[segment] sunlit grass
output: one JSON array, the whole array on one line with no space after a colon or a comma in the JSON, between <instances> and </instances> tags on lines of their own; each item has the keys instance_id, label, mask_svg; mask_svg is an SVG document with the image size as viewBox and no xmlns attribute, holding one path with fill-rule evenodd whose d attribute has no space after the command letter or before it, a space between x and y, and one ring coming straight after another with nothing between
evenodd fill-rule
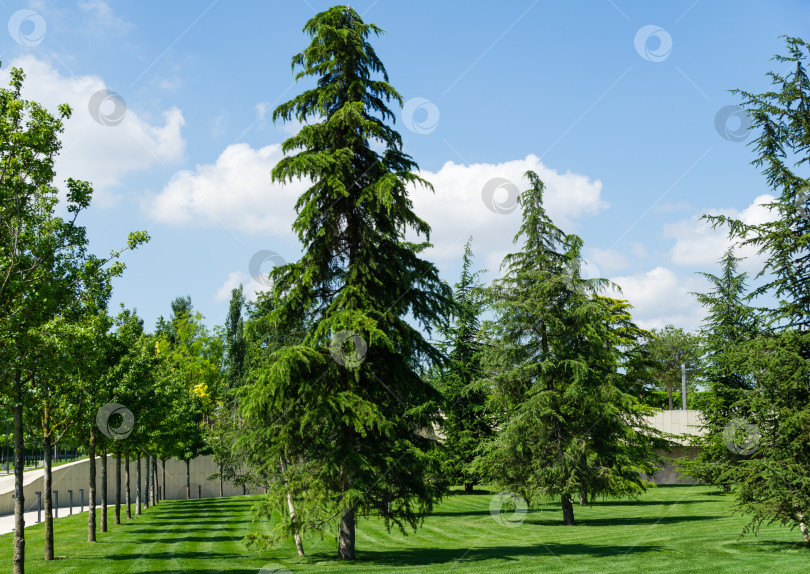
<instances>
[{"instance_id":1,"label":"sunlit grass","mask_svg":"<svg viewBox=\"0 0 810 574\"><path fill-rule=\"evenodd\" d=\"M520 524L504 525L494 520L489 510L492 493L447 496L416 534L405 536L395 531L389 534L377 519L360 521L357 534L358 561L348 564L335 560L336 546L333 536L306 536L307 558L297 558L292 542L260 555L249 551L242 542L243 536L259 525L251 523L250 507L258 497L232 497L163 502L142 515L117 526L110 521L109 533L98 533L99 543L86 543L86 513L56 520L56 554L65 559L47 563L42 560L43 534L42 524L27 528L27 572L123 573L127 572L256 573L267 564L282 565L293 572L435 573L566 572L807 572L810 561L810 550L803 545L798 531L775 527L763 528L758 536L738 537L746 518L731 515L731 498L706 487L660 487L635 500L598 501L591 507L575 507L577 527L562 526L560 504L552 501L528 512ZM11 534L1 537L0 571L11 571Z\"/></svg>"}]
</instances>

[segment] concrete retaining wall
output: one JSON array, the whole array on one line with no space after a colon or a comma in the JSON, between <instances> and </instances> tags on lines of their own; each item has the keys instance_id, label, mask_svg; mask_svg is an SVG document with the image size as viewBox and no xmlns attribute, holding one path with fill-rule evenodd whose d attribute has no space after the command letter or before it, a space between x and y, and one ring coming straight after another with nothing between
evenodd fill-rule
<instances>
[{"instance_id":1,"label":"concrete retaining wall","mask_svg":"<svg viewBox=\"0 0 810 574\"><path fill-rule=\"evenodd\" d=\"M80 489L84 490L83 501L86 506L89 500L89 460L86 459L54 467L52 473L53 485L52 489L59 492L59 507L68 507L70 503L68 490L73 490L73 505L80 505ZM210 456L190 460L191 498L197 498L200 490L202 498L219 496L220 490L219 480L209 481L206 477L219 469ZM166 461L165 486L160 461L158 461L158 476L157 484L161 486L163 497L167 499L186 499L186 464L178 460L171 459ZM25 472L24 493L26 510L35 510L37 506L37 491L43 492L43 470ZM0 515L14 513L14 488L13 475L0 478ZM114 505L115 487L115 457L108 454L108 482L107 487L108 505ZM136 462L130 461L130 488L131 502L135 504L136 482ZM101 503L101 462L99 457L96 461L96 470L97 504ZM243 494L243 489L226 482L223 485L223 495L228 496ZM121 470L121 482L122 504L125 500L125 476L124 463L122 459ZM145 459L141 460L142 493L144 488L145 478ZM260 490L247 490L247 494L264 493Z\"/></svg>"}]
</instances>

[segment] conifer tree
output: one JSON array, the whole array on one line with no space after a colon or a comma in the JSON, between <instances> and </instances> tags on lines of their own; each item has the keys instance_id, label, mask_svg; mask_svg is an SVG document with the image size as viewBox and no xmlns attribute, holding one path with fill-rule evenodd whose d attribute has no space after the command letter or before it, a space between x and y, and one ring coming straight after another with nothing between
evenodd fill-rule
<instances>
[{"instance_id":1,"label":"conifer tree","mask_svg":"<svg viewBox=\"0 0 810 574\"><path fill-rule=\"evenodd\" d=\"M383 33L379 27L364 23L356 10L340 6L316 14L303 29L312 39L310 45L291 60L297 79L314 78L315 86L276 108L273 119L305 123L298 134L283 142L284 157L273 170L273 180L284 182L305 178L313 183L296 202L297 218L292 226L304 248L301 260L274 268L272 275L275 309L270 317L279 330L306 324L308 331L303 343L278 350L269 366L256 373L249 396L242 404L245 419L273 427L262 446L269 460L281 460L296 452L296 461L307 465L307 474L270 484L270 499L285 516L288 488L304 479L304 488L295 488L297 520L280 524L284 536L302 529L337 528L339 559L355 559L355 520L375 512L389 525L417 527L422 512L429 510L439 491L428 479L432 458L425 455L433 443L419 432L435 423L439 396L416 372L420 361L438 361L441 355L416 328L443 322L451 305L451 293L433 265L418 256L428 245L429 226L413 212L407 189L412 185L430 185L416 174L417 164L402 150L401 136L386 122L396 119L387 103L403 104L400 94L389 84L386 70L369 42L369 36ZM409 228L426 239L416 244L404 239Z\"/></svg>"},{"instance_id":2,"label":"conifer tree","mask_svg":"<svg viewBox=\"0 0 810 574\"><path fill-rule=\"evenodd\" d=\"M443 440L440 455L444 477L456 484L463 484L467 493L472 492L474 485L480 482L480 475L472 467L478 447L492 434L492 422L486 408L488 397L486 391L475 385L484 376L483 359L483 349L479 316L484 309L483 286L477 281L482 271L472 271L473 255L470 238L466 243L460 280L455 286L453 297L456 306L451 327L443 329L445 338L441 348L448 356L448 363L439 370L437 376L438 387L444 396Z\"/></svg>"},{"instance_id":3,"label":"conifer tree","mask_svg":"<svg viewBox=\"0 0 810 574\"><path fill-rule=\"evenodd\" d=\"M633 324L626 301L601 296L596 292L608 283L603 279L582 279L580 268L581 238L563 233L550 219L543 206L544 184L534 172L526 172L530 187L518 197L524 219L515 240L523 249L504 258L505 276L493 284L490 297L498 317L490 325L498 350L495 363L493 406L501 413L500 430L478 461L478 467L493 484L517 493L531 503L544 496L555 495L561 498L564 524L575 525L572 499L576 494L589 501L595 497L639 493L647 485L639 473L653 474L658 457L654 453L653 431L642 419L653 411L627 392L631 386L621 368L629 362L635 349L650 335Z\"/></svg>"}]
</instances>

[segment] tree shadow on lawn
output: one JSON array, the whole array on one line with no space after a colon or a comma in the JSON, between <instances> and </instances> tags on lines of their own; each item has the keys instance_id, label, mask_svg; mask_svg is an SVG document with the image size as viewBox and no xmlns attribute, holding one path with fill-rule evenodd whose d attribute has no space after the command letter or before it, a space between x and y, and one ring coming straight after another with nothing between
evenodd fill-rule
<instances>
[{"instance_id":1,"label":"tree shadow on lawn","mask_svg":"<svg viewBox=\"0 0 810 574\"><path fill-rule=\"evenodd\" d=\"M674 524L684 522L712 520L724 518L720 516L696 516L674 516L652 517L625 517L603 518L576 518L577 525L584 526L632 526L641 525ZM549 526L561 526L560 520L547 520L528 518L523 522L527 524Z\"/></svg>"},{"instance_id":2,"label":"tree shadow on lawn","mask_svg":"<svg viewBox=\"0 0 810 574\"><path fill-rule=\"evenodd\" d=\"M175 544L188 542L199 543L207 543L230 542L237 540L237 537L224 535L206 536L187 536L177 537L169 535L165 535L162 539L158 540L152 539L140 539L136 541L136 543L143 544Z\"/></svg>"},{"instance_id":3,"label":"tree shadow on lawn","mask_svg":"<svg viewBox=\"0 0 810 574\"><path fill-rule=\"evenodd\" d=\"M649 501L635 500L601 500L590 503L594 506L668 506L684 504L711 503L716 503L719 501L713 500L687 500L669 501L653 500Z\"/></svg>"},{"instance_id":4,"label":"tree shadow on lawn","mask_svg":"<svg viewBox=\"0 0 810 574\"><path fill-rule=\"evenodd\" d=\"M363 550L358 552L358 561L379 563L381 565L422 566L460 561L471 562L490 560L517 560L522 557L559 556L581 555L599 558L662 551L664 547L656 545L646 545L628 546L606 545L549 543L529 546L492 546L467 549L422 548L382 551L367 551Z\"/></svg>"}]
</instances>

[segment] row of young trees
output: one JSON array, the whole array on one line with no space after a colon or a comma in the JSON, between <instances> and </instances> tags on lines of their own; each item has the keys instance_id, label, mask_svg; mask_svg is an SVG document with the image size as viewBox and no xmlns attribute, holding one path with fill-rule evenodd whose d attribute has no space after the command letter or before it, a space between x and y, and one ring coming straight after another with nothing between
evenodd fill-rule
<instances>
[{"instance_id":1,"label":"row of young trees","mask_svg":"<svg viewBox=\"0 0 810 574\"><path fill-rule=\"evenodd\" d=\"M72 110L61 105L56 116L22 96L24 71L12 68L10 87L0 90L0 402L0 410L13 418L15 505L13 572L22 574L25 563L24 497L23 484L25 437L34 438L44 453L43 503L45 514L45 560L55 559L52 511L52 453L61 443L82 444L90 458L88 540L96 541L96 500L101 496L101 531L107 531L107 454L115 455L115 523L121 521L121 463L124 459L127 519L131 516L129 460L137 460L137 514L142 502L156 504L157 460L175 457L187 462L207 448L203 438L205 417L221 388L221 338L209 334L191 307L190 300L181 298L173 302L171 320L159 322L154 334L147 334L136 312L123 308L114 318L107 313L114 278L123 274L122 253L149 241L146 232L129 233L125 246L104 258L89 254L86 230L77 220L90 205L93 191L90 183L67 178L62 197L54 182L54 161L61 147L60 136ZM117 402L134 414L134 421L125 418L108 404ZM96 492L96 464L100 454L101 493ZM146 491L142 493L141 457L145 457Z\"/></svg>"}]
</instances>

